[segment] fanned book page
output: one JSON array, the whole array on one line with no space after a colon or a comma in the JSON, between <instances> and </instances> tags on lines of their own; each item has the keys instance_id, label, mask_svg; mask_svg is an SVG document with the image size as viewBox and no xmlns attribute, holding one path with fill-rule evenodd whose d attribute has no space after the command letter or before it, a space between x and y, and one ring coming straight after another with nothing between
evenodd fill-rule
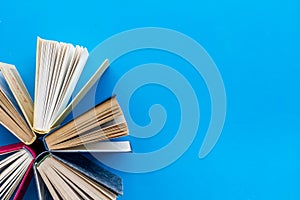
<instances>
[{"instance_id":1,"label":"fanned book page","mask_svg":"<svg viewBox=\"0 0 300 200\"><path fill-rule=\"evenodd\" d=\"M3 153L1 154L0 152L0 199L7 200L11 198L17 189L24 178L25 175L28 170L32 170L29 168L33 160L33 158L31 154L26 150L22 148L23 149L16 150L12 152Z\"/></svg>"},{"instance_id":2,"label":"fanned book page","mask_svg":"<svg viewBox=\"0 0 300 200\"><path fill-rule=\"evenodd\" d=\"M33 118L33 102L19 73L14 65L12 65L0 62L0 70L7 84L9 89L14 97L28 124L28 125L32 126Z\"/></svg>"},{"instance_id":3,"label":"fanned book page","mask_svg":"<svg viewBox=\"0 0 300 200\"><path fill-rule=\"evenodd\" d=\"M80 116L76 118L57 130L50 134L45 137L45 141L49 149L52 150L69 149L74 150L78 149L79 151L86 148L83 148L83 146L94 148L97 149L101 148L101 144L95 145L94 143L128 135L128 127L121 109L115 96L113 96ZM114 145L102 145L102 148L106 148L106 150L126 152L130 151L130 146L129 142L125 143L115 142Z\"/></svg>"},{"instance_id":4,"label":"fanned book page","mask_svg":"<svg viewBox=\"0 0 300 200\"><path fill-rule=\"evenodd\" d=\"M50 154L47 155L39 162L36 165L37 170L43 181L51 195L54 200L65 199L79 199L77 200L86 199L94 199L111 200L115 200L118 194L101 184L101 179L92 179L81 171L75 169L62 160L56 158ZM112 176L112 178L117 178L114 174L114 176L110 173L102 169L98 166L96 166L97 171L103 172L102 176L106 177L108 176ZM88 164L81 159L83 165Z\"/></svg>"},{"instance_id":5,"label":"fanned book page","mask_svg":"<svg viewBox=\"0 0 300 200\"><path fill-rule=\"evenodd\" d=\"M36 138L36 136L33 132L30 125L26 122L26 117L23 117L23 113L15 97L15 96L10 89L8 82L13 83L12 87L21 89L16 82L11 80L17 80L15 79L8 79L7 73L10 69L14 68L9 65L1 65L2 67L0 71L0 123L12 133L21 141L26 144L32 144ZM19 98L19 101L24 101L23 106L26 102L30 103L31 98L28 96ZM23 92L27 93L26 87ZM25 100L29 97L29 101ZM17 94L22 94L21 92ZM31 110L26 110L29 111Z\"/></svg>"},{"instance_id":6,"label":"fanned book page","mask_svg":"<svg viewBox=\"0 0 300 200\"><path fill-rule=\"evenodd\" d=\"M35 94L34 116L33 127L36 132L42 133L46 133L51 130L51 126L64 111L68 105L70 98L85 64L88 58L88 52L86 48L79 46L74 46L71 44L38 38L36 60L36 71Z\"/></svg>"}]
</instances>

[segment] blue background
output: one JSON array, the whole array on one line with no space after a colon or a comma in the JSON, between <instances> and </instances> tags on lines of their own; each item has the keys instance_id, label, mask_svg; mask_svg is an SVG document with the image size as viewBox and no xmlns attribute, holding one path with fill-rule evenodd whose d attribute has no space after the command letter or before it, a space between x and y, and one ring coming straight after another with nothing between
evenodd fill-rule
<instances>
[{"instance_id":1,"label":"blue background","mask_svg":"<svg viewBox=\"0 0 300 200\"><path fill-rule=\"evenodd\" d=\"M209 95L201 77L175 56L163 52L151 51L134 52L123 57L112 65L102 78L99 87L99 100L108 96L119 77L135 65L150 62L164 63L175 68L187 77L197 93L200 102L202 119L197 137L186 153L173 164L159 171L143 174L131 174L114 171L124 179L125 195L119 199L125 200L142 199L257 199L300 199L299 183L300 177L300 137L299 133L300 69L299 61L300 43L300 5L299 1L260 1L256 0L250 1L159 1L155 0L147 2L137 1L53 1L1 1L0 6L0 61L15 64L32 95L34 88L35 60L36 36L83 45L92 50L98 43L119 32L137 27L154 26L169 28L179 31L192 37L204 47L215 61L222 75L227 93L227 116L225 126L220 139L213 151L203 160L198 160L198 152L209 123L210 113ZM149 85L139 89L134 95L130 106L132 115L140 125L147 124L149 120L147 113L150 104L157 103L164 104L169 117L165 127L157 136L145 140L132 138L133 148L138 152L152 151L165 145L173 138L178 127L180 111L176 97L165 88L154 85ZM14 136L1 127L0 145L17 142ZM27 193L27 200L36 191L34 182ZM120 70L120 65L125 66Z\"/></svg>"}]
</instances>

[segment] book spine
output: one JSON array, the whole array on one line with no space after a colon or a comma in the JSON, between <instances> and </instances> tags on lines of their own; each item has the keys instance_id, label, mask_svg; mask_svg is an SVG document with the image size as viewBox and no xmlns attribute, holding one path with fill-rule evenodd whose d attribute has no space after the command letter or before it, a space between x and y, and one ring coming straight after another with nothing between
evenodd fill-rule
<instances>
[{"instance_id":1,"label":"book spine","mask_svg":"<svg viewBox=\"0 0 300 200\"><path fill-rule=\"evenodd\" d=\"M17 144L12 144L0 147L0 154L11 152L19 150L19 149L23 148L24 144L22 143L15 143Z\"/></svg>"},{"instance_id":2,"label":"book spine","mask_svg":"<svg viewBox=\"0 0 300 200\"><path fill-rule=\"evenodd\" d=\"M29 152L35 160L36 157L36 152L33 150L35 149L33 149L28 146L24 145L23 148L24 148L29 151Z\"/></svg>"},{"instance_id":3,"label":"book spine","mask_svg":"<svg viewBox=\"0 0 300 200\"><path fill-rule=\"evenodd\" d=\"M47 144L46 139L46 137L50 134L48 134L44 136L42 140L45 148L47 152L48 151L50 150Z\"/></svg>"},{"instance_id":4,"label":"book spine","mask_svg":"<svg viewBox=\"0 0 300 200\"><path fill-rule=\"evenodd\" d=\"M46 157L50 155L51 154L47 151L45 151L41 153L35 158L35 165L38 166L39 166L39 165L45 158Z\"/></svg>"}]
</instances>

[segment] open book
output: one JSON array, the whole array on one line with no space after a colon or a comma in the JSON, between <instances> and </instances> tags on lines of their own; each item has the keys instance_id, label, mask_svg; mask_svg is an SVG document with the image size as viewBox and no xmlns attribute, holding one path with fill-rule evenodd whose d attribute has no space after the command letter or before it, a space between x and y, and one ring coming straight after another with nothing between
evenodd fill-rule
<instances>
[{"instance_id":1,"label":"open book","mask_svg":"<svg viewBox=\"0 0 300 200\"><path fill-rule=\"evenodd\" d=\"M16 143L18 144L13 144L5 146L0 147L0 199L11 199L13 196L13 199L22 199L23 195L24 195L26 190L33 175L33 171L32 167L36 156L35 152L29 147L21 143Z\"/></svg>"},{"instance_id":2,"label":"open book","mask_svg":"<svg viewBox=\"0 0 300 200\"><path fill-rule=\"evenodd\" d=\"M60 128L49 134L44 137L44 141L46 149L51 151L62 152L68 151L66 152L74 151L78 152L85 151L117 152L130 152L131 148L128 141L123 141L113 142L111 141L105 142L106 140L125 136L128 134L128 130L126 122L121 109L117 101L115 96L113 96L76 118ZM96 142L98 141L105 141L103 142Z\"/></svg>"},{"instance_id":3,"label":"open book","mask_svg":"<svg viewBox=\"0 0 300 200\"><path fill-rule=\"evenodd\" d=\"M36 160L34 166L39 195L40 199L52 199L56 200L63 199L93 199L112 200L116 199L118 195L123 194L122 180L117 176L84 157L79 154L48 153L46 152L40 155Z\"/></svg>"},{"instance_id":4,"label":"open book","mask_svg":"<svg viewBox=\"0 0 300 200\"><path fill-rule=\"evenodd\" d=\"M33 111L33 104L30 96L19 74L14 66L3 63L0 63L0 123L5 127L12 133L21 141L26 144L31 144L36 140L36 136L32 129Z\"/></svg>"},{"instance_id":5,"label":"open book","mask_svg":"<svg viewBox=\"0 0 300 200\"><path fill-rule=\"evenodd\" d=\"M43 134L51 133L45 137L45 143L49 150L61 150L84 151L90 148L91 150L114 151L130 151L130 147L129 142L105 142L98 144L97 142L127 135L128 131L126 122L120 107L115 96L98 105L60 128L61 123L89 90L96 82L109 66L109 61L105 60L91 78L71 100L71 97L83 69L88 58L88 52L86 48L80 46L38 38L37 43L36 70L34 104L15 66L8 64L0 63L0 123L5 127L24 143L28 145L33 143L36 139L36 133Z\"/></svg>"}]
</instances>

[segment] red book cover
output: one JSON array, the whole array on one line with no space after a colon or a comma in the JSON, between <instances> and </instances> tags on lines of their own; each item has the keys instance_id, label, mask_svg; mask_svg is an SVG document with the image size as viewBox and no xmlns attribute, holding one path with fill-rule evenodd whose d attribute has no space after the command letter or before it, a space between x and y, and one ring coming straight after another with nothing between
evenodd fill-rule
<instances>
[{"instance_id":1,"label":"red book cover","mask_svg":"<svg viewBox=\"0 0 300 200\"><path fill-rule=\"evenodd\" d=\"M19 150L23 148L27 150L31 154L33 158L28 168L19 185L16 190L15 194L13 198L14 200L18 200L22 199L31 180L33 176L33 169L34 159L36 158L36 154L34 150L29 146L24 145L26 144L20 143L15 143L17 144L12 144L0 147L0 155L3 154L13 152Z\"/></svg>"}]
</instances>

